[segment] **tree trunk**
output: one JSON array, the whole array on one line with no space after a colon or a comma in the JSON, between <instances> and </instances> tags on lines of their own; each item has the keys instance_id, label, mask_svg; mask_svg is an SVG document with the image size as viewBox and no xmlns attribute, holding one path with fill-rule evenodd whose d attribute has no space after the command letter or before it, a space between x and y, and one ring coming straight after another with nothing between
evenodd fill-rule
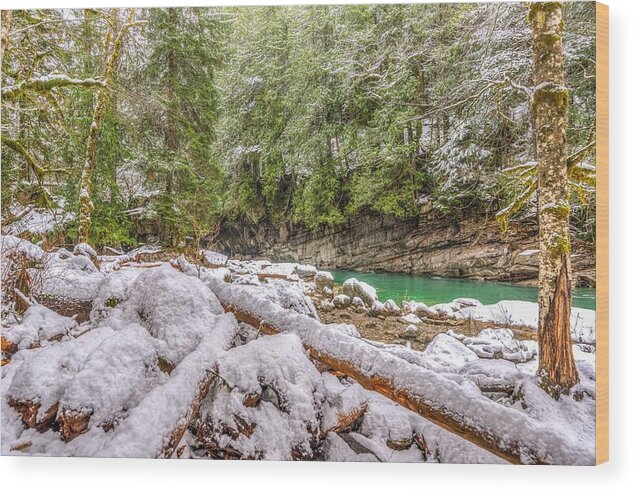
<instances>
[{"instance_id":1,"label":"tree trunk","mask_svg":"<svg viewBox=\"0 0 634 491\"><path fill-rule=\"evenodd\" d=\"M94 207L91 196L91 191L96 161L96 152L100 122L106 106L109 89L116 70L121 53L125 34L133 24L135 9L130 9L126 23L121 29L113 43L114 31L118 23L117 10L113 9L111 13L112 18L104 40L104 63L102 74L104 84L97 92L93 113L93 120L89 132L87 144L85 161L80 181L79 212L79 223L78 242L88 242Z\"/></svg>"},{"instance_id":2,"label":"tree trunk","mask_svg":"<svg viewBox=\"0 0 634 491\"><path fill-rule=\"evenodd\" d=\"M579 379L573 357L570 324L572 278L570 256L569 222L570 208L567 182L566 115L568 100L568 92L564 85L564 62L562 40L563 21L561 2L531 3L529 19L532 28L534 84L535 88L532 110L535 132L535 146L538 165L538 201L540 256L539 283L539 317L538 338L540 359L538 372L543 388L555 397L577 383Z\"/></svg>"},{"instance_id":3,"label":"tree trunk","mask_svg":"<svg viewBox=\"0 0 634 491\"><path fill-rule=\"evenodd\" d=\"M12 10L3 10L0 15L1 20L0 49L0 67L4 66L3 65L4 55L9 43L9 35L11 26L12 16Z\"/></svg>"}]
</instances>

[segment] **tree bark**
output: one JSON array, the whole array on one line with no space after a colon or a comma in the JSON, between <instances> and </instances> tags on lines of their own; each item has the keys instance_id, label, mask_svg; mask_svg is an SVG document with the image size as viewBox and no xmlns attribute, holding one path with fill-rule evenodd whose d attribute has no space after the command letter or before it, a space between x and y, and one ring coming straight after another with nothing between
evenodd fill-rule
<instances>
[{"instance_id":1,"label":"tree bark","mask_svg":"<svg viewBox=\"0 0 634 491\"><path fill-rule=\"evenodd\" d=\"M569 220L570 212L567 178L566 117L569 95L564 83L564 60L562 40L563 23L561 3L557 2L531 3L529 17L532 28L534 93L531 109L534 123L538 181L538 204L540 257L539 280L539 324L538 328L539 358L538 374L543 388L555 397L578 383L579 379L573 356L570 323L572 276L570 258Z\"/></svg>"},{"instance_id":2,"label":"tree bark","mask_svg":"<svg viewBox=\"0 0 634 491\"><path fill-rule=\"evenodd\" d=\"M87 144L85 161L81 177L79 203L80 204L78 242L88 242L94 207L91 195L91 191L96 161L96 152L100 122L107 103L108 91L117 68L123 45L123 40L126 33L134 24L135 9L130 9L127 18L126 22L119 32L113 43L112 41L117 23L117 12L114 8L111 13L112 19L104 40L104 62L102 78L104 84L98 89L93 112L93 119L90 129Z\"/></svg>"},{"instance_id":3,"label":"tree bark","mask_svg":"<svg viewBox=\"0 0 634 491\"><path fill-rule=\"evenodd\" d=\"M1 20L0 49L0 67L4 66L3 65L4 55L9 43L9 34L11 26L12 18L12 10L2 10L0 16Z\"/></svg>"}]
</instances>

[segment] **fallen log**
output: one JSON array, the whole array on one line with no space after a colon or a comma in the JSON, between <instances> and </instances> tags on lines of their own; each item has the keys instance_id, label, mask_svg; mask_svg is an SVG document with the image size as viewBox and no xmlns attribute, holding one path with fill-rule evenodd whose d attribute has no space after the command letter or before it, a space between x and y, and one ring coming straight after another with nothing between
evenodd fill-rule
<instances>
[{"instance_id":1,"label":"fallen log","mask_svg":"<svg viewBox=\"0 0 634 491\"><path fill-rule=\"evenodd\" d=\"M354 426L364 415L368 407L367 403L365 403L347 413L342 413L337 415L337 424L321 432L320 438L325 438L328 433L331 432L339 433L347 430Z\"/></svg>"},{"instance_id":2,"label":"fallen log","mask_svg":"<svg viewBox=\"0 0 634 491\"><path fill-rule=\"evenodd\" d=\"M288 280L288 276L286 274L274 273L258 273L257 276L259 280L270 279L279 279Z\"/></svg>"},{"instance_id":3,"label":"fallen log","mask_svg":"<svg viewBox=\"0 0 634 491\"><path fill-rule=\"evenodd\" d=\"M41 404L33 401L18 400L10 397L8 400L8 404L20 415L23 422L28 428L35 428L37 431L41 432L45 431L55 418L58 408L58 404L56 403L51 406L40 416L38 416Z\"/></svg>"},{"instance_id":4,"label":"fallen log","mask_svg":"<svg viewBox=\"0 0 634 491\"><path fill-rule=\"evenodd\" d=\"M196 349L188 355L175 367L167 381L151 390L145 397L114 430L112 439L95 455L104 457L169 458L179 448L179 444L188 427L198 414L202 403L217 378L216 362L219 356L232 346L234 338L238 331L238 325L233 316L223 315L218 317L212 331L201 341Z\"/></svg>"},{"instance_id":5,"label":"fallen log","mask_svg":"<svg viewBox=\"0 0 634 491\"><path fill-rule=\"evenodd\" d=\"M249 324L265 334L275 334L285 331L296 332L312 358L355 380L365 388L379 393L422 416L431 422L512 463L589 465L595 459L585 449L557 434L555 430L519 411L501 405L483 396L476 398L453 380L384 352L360 339L353 338L300 314L289 313L268 300L247 295L228 284L221 284L212 280L207 284L218 297L226 311L233 313L239 321Z\"/></svg>"}]
</instances>

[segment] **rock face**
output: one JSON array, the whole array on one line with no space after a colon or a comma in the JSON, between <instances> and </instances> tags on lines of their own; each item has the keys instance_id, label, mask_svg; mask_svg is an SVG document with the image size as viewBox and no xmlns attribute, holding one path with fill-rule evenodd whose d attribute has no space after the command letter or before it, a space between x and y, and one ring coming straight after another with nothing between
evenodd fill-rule
<instances>
[{"instance_id":1,"label":"rock face","mask_svg":"<svg viewBox=\"0 0 634 491\"><path fill-rule=\"evenodd\" d=\"M533 223L513 224L507 233L503 234L494 219L487 220L483 217L466 218L458 222L426 215L403 220L367 211L338 226L323 226L313 230L288 223L280 225L250 223L245 220L224 224L217 242L213 247L228 255L255 258L265 257L275 261L289 261L313 264L322 269L346 269L362 271L390 272L470 279L483 279L533 283L537 280L539 259L537 226ZM594 247L581 243L573 243L573 269L577 286L594 286L595 255Z\"/></svg>"}]
</instances>

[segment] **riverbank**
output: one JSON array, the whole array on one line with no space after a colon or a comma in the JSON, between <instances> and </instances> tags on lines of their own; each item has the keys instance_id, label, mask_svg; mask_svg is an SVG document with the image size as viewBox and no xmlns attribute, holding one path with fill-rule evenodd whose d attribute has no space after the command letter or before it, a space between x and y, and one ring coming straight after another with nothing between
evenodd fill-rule
<instances>
[{"instance_id":1,"label":"riverbank","mask_svg":"<svg viewBox=\"0 0 634 491\"><path fill-rule=\"evenodd\" d=\"M291 460L495 463L502 459L515 463L590 464L594 458L594 312L577 310L571 331L581 383L555 401L545 393L536 379L537 357L535 305L527 302L506 302L487 306L467 297L429 307L419 302L380 302L372 286L350 279L339 289L329 273L307 264L233 260L214 251L199 251L191 258L147 246L124 254L99 255L85 243L70 249L49 250L8 235L2 239L2 454L23 455Z\"/></svg>"},{"instance_id":2,"label":"riverbank","mask_svg":"<svg viewBox=\"0 0 634 491\"><path fill-rule=\"evenodd\" d=\"M275 224L264 222L256 224L245 219L223 223L214 246L229 256L245 259L267 259L278 262L287 261L313 264L320 269L333 270L350 270L368 272L386 272L463 279L511 282L535 286L539 271L538 229L533 222L512 223L507 232L503 233L498 223L491 217L476 216L455 220L425 212L410 219L400 219L370 211L364 211L340 225L319 227L313 230L291 223ZM595 251L593 245L573 239L572 261L575 286L595 287Z\"/></svg>"},{"instance_id":3,"label":"riverbank","mask_svg":"<svg viewBox=\"0 0 634 491\"><path fill-rule=\"evenodd\" d=\"M348 278L356 278L373 286L377 291L377 295L382 302L392 299L401 305L403 301L415 300L430 305L450 302L456 298L465 297L474 298L484 304L493 304L503 300L516 300L532 302L537 302L538 291L535 287L509 282L466 280L394 273L381 273L339 270L331 270L335 283L342 285ZM572 306L582 308L596 310L596 290L592 288L575 287L572 291Z\"/></svg>"}]
</instances>

